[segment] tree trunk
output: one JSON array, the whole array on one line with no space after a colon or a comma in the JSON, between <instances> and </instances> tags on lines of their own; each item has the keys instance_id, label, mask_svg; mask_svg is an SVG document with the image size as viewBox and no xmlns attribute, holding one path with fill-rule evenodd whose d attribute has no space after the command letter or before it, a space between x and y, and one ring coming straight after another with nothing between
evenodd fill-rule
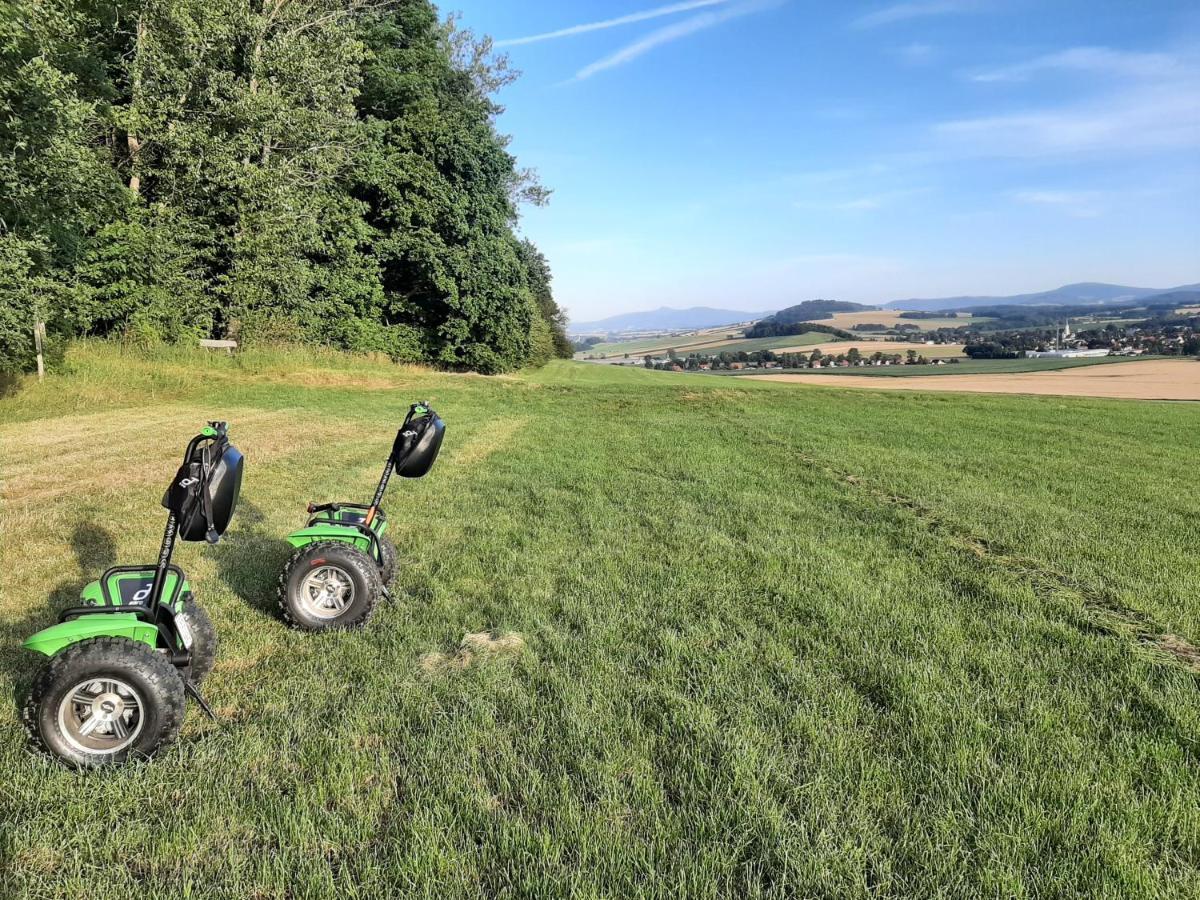
<instances>
[{"instance_id":1,"label":"tree trunk","mask_svg":"<svg viewBox=\"0 0 1200 900\"><path fill-rule=\"evenodd\" d=\"M145 17L141 16L137 22L135 52L133 63L133 74L127 134L127 144L130 157L131 174L128 188L136 195L140 195L140 152L143 145L137 135L137 112L142 83L141 70L141 58L146 32Z\"/></svg>"}]
</instances>

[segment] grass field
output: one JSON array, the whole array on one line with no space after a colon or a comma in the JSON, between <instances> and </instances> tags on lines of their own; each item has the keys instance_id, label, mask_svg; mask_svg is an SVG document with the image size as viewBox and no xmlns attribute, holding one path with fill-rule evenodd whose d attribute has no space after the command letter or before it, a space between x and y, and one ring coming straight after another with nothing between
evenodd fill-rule
<instances>
[{"instance_id":1,"label":"grass field","mask_svg":"<svg viewBox=\"0 0 1200 900\"><path fill-rule=\"evenodd\" d=\"M662 351L672 346L715 342L728 339L730 335L738 335L741 331L735 327L731 328L702 331L677 336L657 337L628 341L597 344L588 350L576 355L580 358L603 355L607 356L650 351Z\"/></svg>"},{"instance_id":2,"label":"grass field","mask_svg":"<svg viewBox=\"0 0 1200 900\"><path fill-rule=\"evenodd\" d=\"M483 379L308 355L131 353L97 345L72 351L72 373L0 398L0 695L0 897L150 897L1194 897L1200 894L1200 524L1191 477L1200 447L1200 405L869 392L712 379L564 362L521 376ZM180 742L154 761L102 774L74 774L27 751L15 717L35 662L17 646L108 564L152 559L162 530L161 491L197 424L221 415L249 459L241 509L220 547L185 546L178 555L225 642L206 691L226 722L217 728L191 709ZM396 485L387 504L401 551L400 598L363 632L314 638L287 631L272 608L276 576L307 500L366 498L407 403L429 398L449 426L442 458L427 480Z\"/></svg>"},{"instance_id":3,"label":"grass field","mask_svg":"<svg viewBox=\"0 0 1200 900\"><path fill-rule=\"evenodd\" d=\"M808 375L821 376L826 375L837 376L854 375L874 377L923 377L928 376L1001 374L1054 371L1100 365L1116 364L1137 360L1155 359L1160 357L1105 357L1099 358L1063 359L971 360L944 366L897 366L881 367L778 370L783 373L794 371ZM730 372L722 371L714 374L741 376L748 374L744 371Z\"/></svg>"},{"instance_id":4,"label":"grass field","mask_svg":"<svg viewBox=\"0 0 1200 900\"><path fill-rule=\"evenodd\" d=\"M740 333L736 327L709 329L688 334L631 341L597 344L585 352L576 355L578 359L601 356L610 357L629 354L664 353L673 348L682 354L716 349L751 350L778 349L812 345L817 341L804 342L811 334L782 338L771 338L740 340L731 336ZM898 311L877 311L873 312L841 313L813 321L850 331L859 323L876 323L892 326L908 323L916 325L923 329L950 328L993 321L985 318L974 318L965 314L956 319L916 320L901 319ZM867 332L861 340L870 341L872 336Z\"/></svg>"},{"instance_id":5,"label":"grass field","mask_svg":"<svg viewBox=\"0 0 1200 900\"><path fill-rule=\"evenodd\" d=\"M720 335L701 335L689 338L681 338L673 343L665 344L660 341L655 346L643 348L637 352L629 351L631 358L637 358L648 354L655 355L665 354L673 348L681 357L696 353L716 355L722 352L749 352L790 348L796 349L813 347L829 340L830 334L810 332L797 335L750 339ZM611 361L618 361L624 354L610 352L604 355ZM577 358L600 355L590 350L587 354L579 354Z\"/></svg>"},{"instance_id":6,"label":"grass field","mask_svg":"<svg viewBox=\"0 0 1200 900\"><path fill-rule=\"evenodd\" d=\"M1200 359L1184 357L1161 357L1130 361L1124 365L1100 365L1014 373L954 374L933 378L920 376L879 378L870 376L827 378L819 373L799 372L751 375L752 378L784 383L826 386L834 383L840 388L856 388L865 390L976 393L1062 397L1101 398L1150 401L1200 402ZM1081 436L1090 433L1081 427Z\"/></svg>"},{"instance_id":7,"label":"grass field","mask_svg":"<svg viewBox=\"0 0 1200 900\"><path fill-rule=\"evenodd\" d=\"M700 352L716 354L722 352L751 352L780 349L784 347L806 348L815 346L829 339L829 334L810 332L799 335L733 340L705 346L684 346L677 351L683 356L693 352Z\"/></svg>"}]
</instances>

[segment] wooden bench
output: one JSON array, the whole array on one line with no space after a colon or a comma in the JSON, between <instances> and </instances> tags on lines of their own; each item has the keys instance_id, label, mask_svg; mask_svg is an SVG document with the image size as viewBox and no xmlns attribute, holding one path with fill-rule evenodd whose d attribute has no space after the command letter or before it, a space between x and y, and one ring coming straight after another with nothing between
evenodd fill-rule
<instances>
[{"instance_id":1,"label":"wooden bench","mask_svg":"<svg viewBox=\"0 0 1200 900\"><path fill-rule=\"evenodd\" d=\"M199 341L199 346L206 349L223 349L232 354L238 346L237 341L227 340L215 340L203 339Z\"/></svg>"}]
</instances>

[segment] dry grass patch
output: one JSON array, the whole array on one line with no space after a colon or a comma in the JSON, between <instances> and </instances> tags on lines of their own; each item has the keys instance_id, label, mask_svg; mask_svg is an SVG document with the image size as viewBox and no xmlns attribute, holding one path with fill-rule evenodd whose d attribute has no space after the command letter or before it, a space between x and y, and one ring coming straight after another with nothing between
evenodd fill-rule
<instances>
[{"instance_id":1,"label":"dry grass patch","mask_svg":"<svg viewBox=\"0 0 1200 900\"><path fill-rule=\"evenodd\" d=\"M1154 645L1159 650L1169 654L1194 671L1200 672L1200 648L1180 636L1172 634L1167 634L1159 637Z\"/></svg>"},{"instance_id":2,"label":"dry grass patch","mask_svg":"<svg viewBox=\"0 0 1200 900\"><path fill-rule=\"evenodd\" d=\"M877 324L893 327L904 324L916 325L923 330L941 327L958 327L971 324L974 318L968 314L960 313L956 318L909 319L903 317L905 310L879 310L869 311L837 313L829 317L811 320L816 323L829 325L847 330L852 329L855 325Z\"/></svg>"},{"instance_id":3,"label":"dry grass patch","mask_svg":"<svg viewBox=\"0 0 1200 900\"><path fill-rule=\"evenodd\" d=\"M870 376L786 374L744 376L758 380L820 385L826 387L867 389L871 390L1045 395L1143 400L1200 401L1200 362L1193 359L1139 361L1041 372L958 375L877 377Z\"/></svg>"},{"instance_id":4,"label":"dry grass patch","mask_svg":"<svg viewBox=\"0 0 1200 900\"><path fill-rule=\"evenodd\" d=\"M213 671L222 673L238 675L251 670L277 656L280 651L278 645L272 642L255 650L253 653L236 658L222 657L217 660Z\"/></svg>"},{"instance_id":5,"label":"dry grass patch","mask_svg":"<svg viewBox=\"0 0 1200 900\"><path fill-rule=\"evenodd\" d=\"M339 388L352 388L375 391L382 390L389 390L412 383L423 370L413 367L400 369L396 376L392 378L365 375L349 372L314 369L283 373L272 373L265 381L295 386Z\"/></svg>"},{"instance_id":6,"label":"dry grass patch","mask_svg":"<svg viewBox=\"0 0 1200 900\"><path fill-rule=\"evenodd\" d=\"M465 634L459 646L453 653L435 652L426 653L420 658L419 665L423 672L430 675L466 669L477 663L482 663L494 658L518 655L526 649L526 643L523 636L515 632L496 633L492 632L479 632Z\"/></svg>"},{"instance_id":7,"label":"dry grass patch","mask_svg":"<svg viewBox=\"0 0 1200 900\"><path fill-rule=\"evenodd\" d=\"M168 480L178 464L187 441L215 414L211 408L183 405L160 407L153 415L105 413L28 422L0 427L0 497L9 505L30 506L70 494L106 491L123 491L131 486ZM255 465L309 446L317 445L342 434L344 429L332 420L314 420L290 410L239 409L228 412L232 440Z\"/></svg>"},{"instance_id":8,"label":"dry grass patch","mask_svg":"<svg viewBox=\"0 0 1200 900\"><path fill-rule=\"evenodd\" d=\"M529 421L524 418L493 420L462 444L456 447L443 464L453 468L461 468L477 465L512 442L516 435Z\"/></svg>"}]
</instances>

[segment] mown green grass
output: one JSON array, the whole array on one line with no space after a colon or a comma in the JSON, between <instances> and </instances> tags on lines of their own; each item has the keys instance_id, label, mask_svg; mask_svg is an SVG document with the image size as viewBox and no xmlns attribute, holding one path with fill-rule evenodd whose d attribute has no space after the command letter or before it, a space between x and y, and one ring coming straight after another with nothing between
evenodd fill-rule
<instances>
[{"instance_id":1,"label":"mown green grass","mask_svg":"<svg viewBox=\"0 0 1200 900\"><path fill-rule=\"evenodd\" d=\"M687 346L679 348L679 353L685 356L693 352L711 355L718 355L723 352L755 352L793 347L806 347L836 341L837 338L825 333L807 332L798 335L758 338L742 340L709 348L702 346Z\"/></svg>"},{"instance_id":2,"label":"mown green grass","mask_svg":"<svg viewBox=\"0 0 1200 900\"><path fill-rule=\"evenodd\" d=\"M673 336L664 336L627 341L598 344L584 352L583 356L602 355L610 356L641 351L664 349L672 346L725 340L731 335L737 335L740 329L732 328L728 333L719 331L706 334L692 333Z\"/></svg>"},{"instance_id":3,"label":"mown green grass","mask_svg":"<svg viewBox=\"0 0 1200 900\"><path fill-rule=\"evenodd\" d=\"M0 689L0 838L0 897L894 896L1185 897L1200 893L1200 676L1174 653L1200 640L1197 506L1189 482L1200 443L1200 407L1182 404L869 392L705 379L565 363L520 377L488 379L284 354L223 358L85 347L73 354L74 373L1 399ZM34 663L17 645L105 565L153 558L163 523L158 501L182 440L205 414L228 418L249 459L241 510L220 547L187 546L178 554L225 641L206 693L227 721L216 728L191 710L180 743L154 761L100 774L74 774L27 752L15 716ZM387 504L402 556L400 599L362 633L316 637L286 631L271 606L284 534L302 522L306 500L366 498L407 403L429 398L449 425L444 455L427 480L396 485ZM428 665L427 653L453 654L465 632L520 633L525 650L477 658L464 667Z\"/></svg>"}]
</instances>

